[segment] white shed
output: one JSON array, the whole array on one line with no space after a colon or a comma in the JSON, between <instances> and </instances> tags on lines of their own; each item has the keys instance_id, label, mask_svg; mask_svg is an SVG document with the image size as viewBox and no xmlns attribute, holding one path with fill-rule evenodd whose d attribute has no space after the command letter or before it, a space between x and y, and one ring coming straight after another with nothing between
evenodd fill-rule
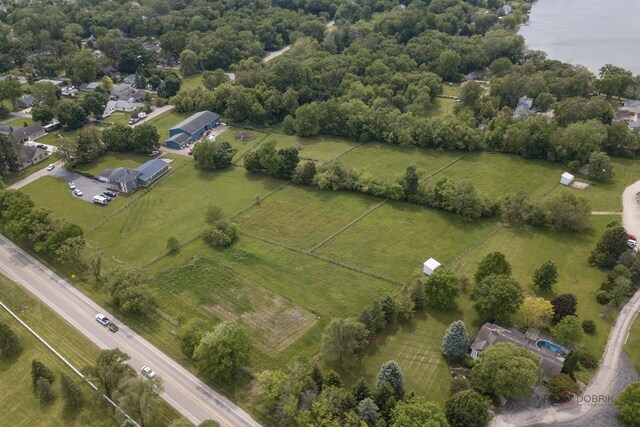
<instances>
[{"instance_id":1,"label":"white shed","mask_svg":"<svg viewBox=\"0 0 640 427\"><path fill-rule=\"evenodd\" d=\"M424 274L431 276L437 267L441 266L441 265L438 261L433 258L431 258L424 262L423 266L423 270Z\"/></svg>"},{"instance_id":2,"label":"white shed","mask_svg":"<svg viewBox=\"0 0 640 427\"><path fill-rule=\"evenodd\" d=\"M560 184L568 186L572 184L574 180L574 176L571 174L567 172L564 172L561 176Z\"/></svg>"}]
</instances>

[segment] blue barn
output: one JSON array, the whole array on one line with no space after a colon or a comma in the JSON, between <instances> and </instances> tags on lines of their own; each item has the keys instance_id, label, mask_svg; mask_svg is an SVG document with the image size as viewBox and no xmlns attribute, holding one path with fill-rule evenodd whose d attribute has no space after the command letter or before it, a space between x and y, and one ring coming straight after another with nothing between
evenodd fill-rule
<instances>
[{"instance_id":1,"label":"blue barn","mask_svg":"<svg viewBox=\"0 0 640 427\"><path fill-rule=\"evenodd\" d=\"M206 110L194 114L190 117L184 120L169 130L169 138L165 141L165 145L169 148L176 149L181 149L186 148L189 143L197 140L208 130L218 126L220 118L218 114Z\"/></svg>"}]
</instances>

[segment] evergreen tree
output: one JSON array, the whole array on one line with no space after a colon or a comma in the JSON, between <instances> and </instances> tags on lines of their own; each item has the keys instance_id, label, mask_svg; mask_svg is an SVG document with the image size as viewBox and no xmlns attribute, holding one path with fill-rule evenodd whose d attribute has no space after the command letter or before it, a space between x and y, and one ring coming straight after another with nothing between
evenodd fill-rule
<instances>
[{"instance_id":1,"label":"evergreen tree","mask_svg":"<svg viewBox=\"0 0 640 427\"><path fill-rule=\"evenodd\" d=\"M388 361L382 364L377 376L374 388L378 389L381 383L386 382L393 388L395 398L399 400L403 398L405 393L405 386L404 377L400 368L396 361Z\"/></svg>"},{"instance_id":2,"label":"evergreen tree","mask_svg":"<svg viewBox=\"0 0 640 427\"><path fill-rule=\"evenodd\" d=\"M384 381L376 385L373 395L373 399L381 414L383 418L388 419L391 414L397 403L397 399L395 397L393 388L388 382Z\"/></svg>"},{"instance_id":3,"label":"evergreen tree","mask_svg":"<svg viewBox=\"0 0 640 427\"><path fill-rule=\"evenodd\" d=\"M361 377L356 383L353 388L352 393L356 402L360 402L364 399L371 397L371 390L365 379L366 378Z\"/></svg>"},{"instance_id":4,"label":"evergreen tree","mask_svg":"<svg viewBox=\"0 0 640 427\"><path fill-rule=\"evenodd\" d=\"M614 267L621 255L628 250L627 242L628 238L626 231L623 227L615 223L608 225L596 247L592 252L589 258L589 263L597 266L601 268L609 268Z\"/></svg>"},{"instance_id":5,"label":"evergreen tree","mask_svg":"<svg viewBox=\"0 0 640 427\"><path fill-rule=\"evenodd\" d=\"M7 357L13 356L20 352L21 348L21 345L17 336L13 330L9 325L4 323L0 323L0 355Z\"/></svg>"},{"instance_id":6,"label":"evergreen tree","mask_svg":"<svg viewBox=\"0 0 640 427\"><path fill-rule=\"evenodd\" d=\"M384 312L384 317L387 323L395 322L397 320L398 312L398 308L396 303L394 299L390 296L386 296L381 302L382 308L383 314Z\"/></svg>"},{"instance_id":7,"label":"evergreen tree","mask_svg":"<svg viewBox=\"0 0 640 427\"><path fill-rule=\"evenodd\" d=\"M421 281L417 280L411 288L411 298L413 302L416 311L420 311L426 307L426 300L425 287Z\"/></svg>"},{"instance_id":8,"label":"evergreen tree","mask_svg":"<svg viewBox=\"0 0 640 427\"><path fill-rule=\"evenodd\" d=\"M324 379L323 384L325 388L328 387L332 387L330 386L341 388L343 387L343 383L341 378L338 373L337 374L334 370L330 370L325 376Z\"/></svg>"},{"instance_id":9,"label":"evergreen tree","mask_svg":"<svg viewBox=\"0 0 640 427\"><path fill-rule=\"evenodd\" d=\"M442 344L441 349L444 355L448 357L461 357L465 355L469 347L469 337L464 322L460 320L457 320L450 324L446 331Z\"/></svg>"},{"instance_id":10,"label":"evergreen tree","mask_svg":"<svg viewBox=\"0 0 640 427\"><path fill-rule=\"evenodd\" d=\"M380 414L378 406L374 402L371 398L367 397L359 402L357 406L357 410L359 419L365 422L369 427L373 427L377 425L377 422L380 418Z\"/></svg>"},{"instance_id":11,"label":"evergreen tree","mask_svg":"<svg viewBox=\"0 0 640 427\"><path fill-rule=\"evenodd\" d=\"M324 383L324 379L321 371L319 367L315 364L314 363L311 375L314 383L316 384L318 392L322 391L322 390Z\"/></svg>"},{"instance_id":12,"label":"evergreen tree","mask_svg":"<svg viewBox=\"0 0 640 427\"><path fill-rule=\"evenodd\" d=\"M80 388L77 382L65 374L61 374L60 380L61 388L61 394L63 399L65 403L65 408L74 408L80 406L82 402L82 396Z\"/></svg>"},{"instance_id":13,"label":"evergreen tree","mask_svg":"<svg viewBox=\"0 0 640 427\"><path fill-rule=\"evenodd\" d=\"M36 382L36 393L41 402L48 403L52 401L55 397L52 386L50 381L43 377L39 377Z\"/></svg>"},{"instance_id":14,"label":"evergreen tree","mask_svg":"<svg viewBox=\"0 0 640 427\"><path fill-rule=\"evenodd\" d=\"M51 384L54 382L54 376L51 370L43 363L33 358L32 363L31 375L32 381L32 385L35 391L37 385L38 379L43 378Z\"/></svg>"}]
</instances>

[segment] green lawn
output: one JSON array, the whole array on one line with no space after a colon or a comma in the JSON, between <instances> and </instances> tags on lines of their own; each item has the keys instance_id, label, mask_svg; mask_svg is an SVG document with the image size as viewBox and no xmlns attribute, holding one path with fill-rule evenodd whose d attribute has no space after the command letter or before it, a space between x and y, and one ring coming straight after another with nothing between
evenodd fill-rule
<instances>
[{"instance_id":1,"label":"green lawn","mask_svg":"<svg viewBox=\"0 0 640 427\"><path fill-rule=\"evenodd\" d=\"M23 347L22 352L15 358L0 358L0 425L25 426L87 426L98 422L105 426L118 426L119 422L113 418L113 411L99 401L95 403L91 388L81 382L80 378L11 316L4 309L0 308L0 320L10 325L17 334ZM3 301L40 335L51 344L73 364L79 368L94 362L100 350L76 331L53 312L38 302L30 295L4 277L0 275L0 293ZM32 359L40 360L52 370L56 379L53 385L57 397L51 405L40 404L31 388L30 373ZM85 403L82 409L73 411L65 411L60 394L60 372L80 381ZM161 419L155 425L166 425L178 416L168 405L163 403Z\"/></svg>"},{"instance_id":2,"label":"green lawn","mask_svg":"<svg viewBox=\"0 0 640 427\"><path fill-rule=\"evenodd\" d=\"M32 165L15 174L11 175L7 177L3 178L4 182L7 186L11 185L25 178L38 171L47 167L49 163L54 163L57 159L54 157L50 157L50 158L42 162L35 165Z\"/></svg>"},{"instance_id":3,"label":"green lawn","mask_svg":"<svg viewBox=\"0 0 640 427\"><path fill-rule=\"evenodd\" d=\"M160 115L152 119L147 121L147 124L151 124L155 126L160 136L161 144L168 136L168 130L192 114L186 113L179 113L174 110L171 110Z\"/></svg>"},{"instance_id":4,"label":"green lawn","mask_svg":"<svg viewBox=\"0 0 640 427\"><path fill-rule=\"evenodd\" d=\"M39 138L38 137L38 142L43 144L59 146L65 143L70 143L74 141L76 136L80 129L76 130L59 129L55 131L50 132Z\"/></svg>"},{"instance_id":5,"label":"green lawn","mask_svg":"<svg viewBox=\"0 0 640 427\"><path fill-rule=\"evenodd\" d=\"M428 117L432 118L442 116L453 113L456 103L454 99L448 98L435 98L433 101L433 106L428 113Z\"/></svg>"},{"instance_id":6,"label":"green lawn","mask_svg":"<svg viewBox=\"0 0 640 427\"><path fill-rule=\"evenodd\" d=\"M429 174L448 164L466 152L450 152L416 148L401 148L387 144L379 143L367 143L356 148L339 158L341 162L350 167L367 168L377 178L393 179L404 174L408 166L415 166L420 174Z\"/></svg>"},{"instance_id":7,"label":"green lawn","mask_svg":"<svg viewBox=\"0 0 640 427\"><path fill-rule=\"evenodd\" d=\"M266 143L273 140L277 141L277 148L295 147L299 149L299 155L301 159L312 160L319 162L323 162L333 159L356 145L354 141L333 137L317 136L319 137L302 138L297 136L271 133L265 140Z\"/></svg>"},{"instance_id":8,"label":"green lawn","mask_svg":"<svg viewBox=\"0 0 640 427\"><path fill-rule=\"evenodd\" d=\"M632 362L637 371L640 372L640 321L637 316L630 330L630 332L624 347L626 353Z\"/></svg>"},{"instance_id":9,"label":"green lawn","mask_svg":"<svg viewBox=\"0 0 640 427\"><path fill-rule=\"evenodd\" d=\"M205 225L204 214L207 206L214 205L222 207L224 214L229 215L255 202L256 196L263 196L284 183L257 175L248 174L244 169L236 168L220 172L209 172L197 170L193 165L189 165L171 175L159 183L150 191L98 230L87 236L89 251L102 253L108 262L126 262L133 265L141 265L164 253L166 249L167 238L174 236L183 242L198 235Z\"/></svg>"},{"instance_id":10,"label":"green lawn","mask_svg":"<svg viewBox=\"0 0 640 427\"><path fill-rule=\"evenodd\" d=\"M461 88L459 83L452 83L444 82L442 86L442 93L443 95L459 97L460 95L460 90Z\"/></svg>"},{"instance_id":11,"label":"green lawn","mask_svg":"<svg viewBox=\"0 0 640 427\"><path fill-rule=\"evenodd\" d=\"M53 216L62 219L66 219L79 225L86 231L101 220L115 211L132 197L137 197L137 195L116 197L108 206L99 206L77 198L72 193L69 189L67 182L52 176L44 176L22 188L21 191L29 195L34 202L36 207L48 209L52 211Z\"/></svg>"},{"instance_id":12,"label":"green lawn","mask_svg":"<svg viewBox=\"0 0 640 427\"><path fill-rule=\"evenodd\" d=\"M576 190L578 194L589 199L592 209L598 211L622 211L622 199L621 197L625 187L640 179L640 162L636 160L617 158L612 158L616 174L612 179L601 183L595 182L587 189L583 191Z\"/></svg>"},{"instance_id":13,"label":"green lawn","mask_svg":"<svg viewBox=\"0 0 640 427\"><path fill-rule=\"evenodd\" d=\"M441 178L446 177L458 182L464 179L468 179L472 181L479 194L497 197L520 191L525 191L534 198L542 195L546 192L552 190L559 182L560 176L564 170L562 166L545 161L530 160L514 155L496 154L479 152L469 154L462 160L434 176L430 179L434 182Z\"/></svg>"},{"instance_id":14,"label":"green lawn","mask_svg":"<svg viewBox=\"0 0 640 427\"><path fill-rule=\"evenodd\" d=\"M181 90L185 90L197 88L198 87L202 87L202 84L203 78L202 74L194 74L196 75L188 76L189 77L182 76L182 84L180 88Z\"/></svg>"},{"instance_id":15,"label":"green lawn","mask_svg":"<svg viewBox=\"0 0 640 427\"><path fill-rule=\"evenodd\" d=\"M495 220L481 220L466 222L455 215L414 205L401 203L389 203L377 209L344 231L319 249L318 254L398 280L405 281L421 273L423 262L432 257L443 263L450 261L480 240L498 225Z\"/></svg>"},{"instance_id":16,"label":"green lawn","mask_svg":"<svg viewBox=\"0 0 640 427\"><path fill-rule=\"evenodd\" d=\"M236 219L241 229L250 233L297 247L303 249L309 249L364 213L368 209L381 201L377 198L341 192L333 192L325 191L314 188L289 186L271 196L267 199L245 212Z\"/></svg>"},{"instance_id":17,"label":"green lawn","mask_svg":"<svg viewBox=\"0 0 640 427\"><path fill-rule=\"evenodd\" d=\"M35 122L30 118L18 118L14 120L5 124L12 127L16 128L20 128L25 127L25 122L27 127Z\"/></svg>"},{"instance_id":18,"label":"green lawn","mask_svg":"<svg viewBox=\"0 0 640 427\"><path fill-rule=\"evenodd\" d=\"M228 142L233 148L237 150L236 154L234 156L234 161L239 160L244 154L253 149L263 141L268 135L267 133L252 130L248 130L232 126L217 137L215 142ZM234 135L239 132L247 132L254 135L253 139L244 142L236 140Z\"/></svg>"},{"instance_id":19,"label":"green lawn","mask_svg":"<svg viewBox=\"0 0 640 427\"><path fill-rule=\"evenodd\" d=\"M108 153L108 154L100 157L91 163L81 164L76 166L74 169L80 172L89 174L93 176L97 175L108 168L126 167L127 168L134 169L150 159L148 156L134 153Z\"/></svg>"}]
</instances>

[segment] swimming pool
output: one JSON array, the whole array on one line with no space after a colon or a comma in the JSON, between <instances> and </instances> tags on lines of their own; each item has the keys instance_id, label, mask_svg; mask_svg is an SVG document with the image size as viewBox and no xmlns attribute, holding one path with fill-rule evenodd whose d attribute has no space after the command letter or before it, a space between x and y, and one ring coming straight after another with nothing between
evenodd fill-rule
<instances>
[{"instance_id":1,"label":"swimming pool","mask_svg":"<svg viewBox=\"0 0 640 427\"><path fill-rule=\"evenodd\" d=\"M570 351L554 343L550 342L546 340L539 340L535 342L539 350L541 347L545 347L557 353L562 357L566 357L566 356L569 352Z\"/></svg>"}]
</instances>

